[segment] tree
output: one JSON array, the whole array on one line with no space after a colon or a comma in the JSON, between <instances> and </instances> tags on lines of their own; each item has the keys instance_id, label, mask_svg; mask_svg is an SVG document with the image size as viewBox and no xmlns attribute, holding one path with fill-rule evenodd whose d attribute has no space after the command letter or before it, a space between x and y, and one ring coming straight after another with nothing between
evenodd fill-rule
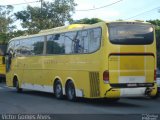
<instances>
[{"instance_id":1,"label":"tree","mask_svg":"<svg viewBox=\"0 0 160 120\"><path fill-rule=\"evenodd\" d=\"M73 24L93 24L98 22L102 22L103 20L97 18L93 18L89 19L88 18L84 18L84 19L77 20L70 22Z\"/></svg>"},{"instance_id":2,"label":"tree","mask_svg":"<svg viewBox=\"0 0 160 120\"><path fill-rule=\"evenodd\" d=\"M26 35L26 33L28 32L19 30L17 31L8 32L6 33L1 33L0 31L0 44L7 44L7 42L11 39L15 37L17 37L21 36Z\"/></svg>"},{"instance_id":3,"label":"tree","mask_svg":"<svg viewBox=\"0 0 160 120\"><path fill-rule=\"evenodd\" d=\"M15 26L12 25L13 21L12 15L13 16L12 14L11 14L13 10L13 6L9 5L5 6L0 6L0 44L5 44L8 40L9 38L8 33L12 31Z\"/></svg>"},{"instance_id":4,"label":"tree","mask_svg":"<svg viewBox=\"0 0 160 120\"><path fill-rule=\"evenodd\" d=\"M13 11L13 6L9 5L5 6L0 6L0 31L1 33L5 33L8 32L14 28L14 26L10 25L14 22L13 21L11 12Z\"/></svg>"},{"instance_id":5,"label":"tree","mask_svg":"<svg viewBox=\"0 0 160 120\"><path fill-rule=\"evenodd\" d=\"M20 11L16 13L15 14L17 20L21 20L22 22L21 24L23 28L27 28L30 34L35 33L36 33L40 31L40 30L53 28L56 27L64 25L66 21L70 21L71 19L71 15L74 11L74 7L77 5L74 2L74 0L55 0L52 2L43 2L42 4L42 8L38 7L33 7L29 6L28 5L27 10Z\"/></svg>"},{"instance_id":6,"label":"tree","mask_svg":"<svg viewBox=\"0 0 160 120\"><path fill-rule=\"evenodd\" d=\"M146 21L152 23L154 25L155 25L156 36L157 48L157 67L160 68L160 20L156 19L158 20L154 20Z\"/></svg>"}]
</instances>

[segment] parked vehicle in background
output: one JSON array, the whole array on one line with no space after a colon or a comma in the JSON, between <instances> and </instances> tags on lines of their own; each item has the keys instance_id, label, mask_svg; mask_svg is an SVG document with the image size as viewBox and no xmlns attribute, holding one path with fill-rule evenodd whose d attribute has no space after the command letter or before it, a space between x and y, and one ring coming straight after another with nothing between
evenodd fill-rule
<instances>
[{"instance_id":1,"label":"parked vehicle in background","mask_svg":"<svg viewBox=\"0 0 160 120\"><path fill-rule=\"evenodd\" d=\"M157 70L157 80L156 78L158 88L158 92L160 92L160 70Z\"/></svg>"},{"instance_id":2,"label":"parked vehicle in background","mask_svg":"<svg viewBox=\"0 0 160 120\"><path fill-rule=\"evenodd\" d=\"M0 82L5 80L6 69L5 62L5 56L7 45L5 44L1 45L0 46Z\"/></svg>"}]
</instances>

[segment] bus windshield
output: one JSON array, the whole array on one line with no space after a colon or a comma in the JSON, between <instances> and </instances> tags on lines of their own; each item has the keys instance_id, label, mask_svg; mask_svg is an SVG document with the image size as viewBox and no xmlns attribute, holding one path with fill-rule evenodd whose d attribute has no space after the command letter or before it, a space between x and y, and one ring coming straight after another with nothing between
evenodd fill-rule
<instances>
[{"instance_id":1,"label":"bus windshield","mask_svg":"<svg viewBox=\"0 0 160 120\"><path fill-rule=\"evenodd\" d=\"M147 25L142 23L111 23L108 25L109 29L109 36L110 42L114 44L129 45L143 45L150 44L152 43L154 38L152 37L154 36L153 33L153 27L151 25Z\"/></svg>"}]
</instances>

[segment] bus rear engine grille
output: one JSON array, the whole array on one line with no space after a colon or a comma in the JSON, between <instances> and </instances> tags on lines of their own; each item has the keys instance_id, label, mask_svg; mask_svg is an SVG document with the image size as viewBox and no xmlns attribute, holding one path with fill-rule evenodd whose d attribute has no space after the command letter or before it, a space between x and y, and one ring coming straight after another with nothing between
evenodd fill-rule
<instances>
[{"instance_id":1,"label":"bus rear engine grille","mask_svg":"<svg viewBox=\"0 0 160 120\"><path fill-rule=\"evenodd\" d=\"M99 97L100 95L100 87L99 89L100 84L99 77L99 73L97 72L89 72L90 86L90 96L93 97Z\"/></svg>"}]
</instances>

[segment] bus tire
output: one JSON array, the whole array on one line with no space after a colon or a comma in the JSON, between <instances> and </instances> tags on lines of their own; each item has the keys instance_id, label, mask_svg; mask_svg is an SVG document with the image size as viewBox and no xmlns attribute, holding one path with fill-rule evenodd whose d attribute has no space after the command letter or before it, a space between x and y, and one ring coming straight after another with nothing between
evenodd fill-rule
<instances>
[{"instance_id":1,"label":"bus tire","mask_svg":"<svg viewBox=\"0 0 160 120\"><path fill-rule=\"evenodd\" d=\"M67 82L66 91L66 95L68 100L71 101L75 101L76 99L75 87L72 81L68 81L70 82Z\"/></svg>"},{"instance_id":2,"label":"bus tire","mask_svg":"<svg viewBox=\"0 0 160 120\"><path fill-rule=\"evenodd\" d=\"M54 85L54 89L55 97L58 99L62 99L63 97L63 91L61 82L58 80L57 80Z\"/></svg>"},{"instance_id":3,"label":"bus tire","mask_svg":"<svg viewBox=\"0 0 160 120\"><path fill-rule=\"evenodd\" d=\"M22 88L19 87L19 83L17 79L15 82L15 85L17 93L21 93L22 92Z\"/></svg>"}]
</instances>

